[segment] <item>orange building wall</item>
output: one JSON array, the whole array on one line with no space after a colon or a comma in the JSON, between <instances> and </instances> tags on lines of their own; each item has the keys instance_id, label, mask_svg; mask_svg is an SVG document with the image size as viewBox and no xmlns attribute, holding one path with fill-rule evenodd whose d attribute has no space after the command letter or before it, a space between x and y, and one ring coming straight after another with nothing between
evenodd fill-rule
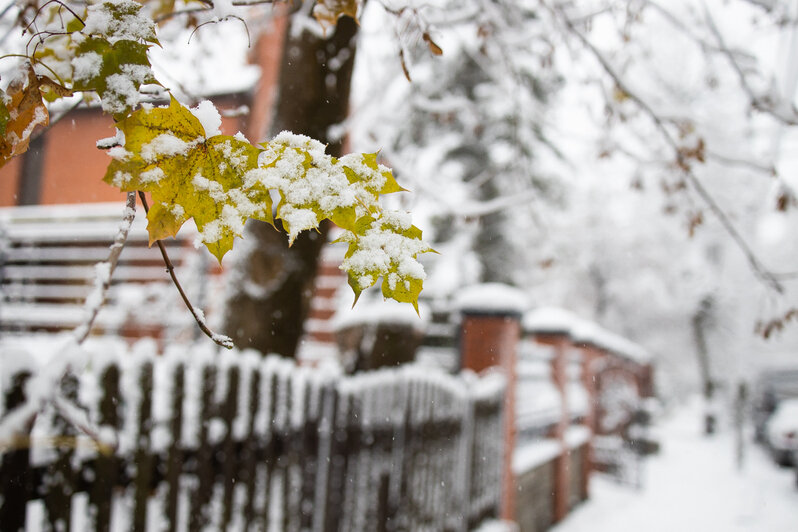
<instances>
[{"instance_id":1,"label":"orange building wall","mask_svg":"<svg viewBox=\"0 0 798 532\"><path fill-rule=\"evenodd\" d=\"M69 116L54 125L46 134L42 187L40 193L40 204L56 204L111 201L124 201L124 193L102 181L110 159L105 152L96 148L96 140L113 136L115 132L113 119L102 114L99 110L90 109L71 112L75 115Z\"/></svg>"},{"instance_id":2,"label":"orange building wall","mask_svg":"<svg viewBox=\"0 0 798 532\"><path fill-rule=\"evenodd\" d=\"M0 207L5 207L17 205L19 178L19 173L21 170L21 164L22 158L16 157L7 162L0 170Z\"/></svg>"},{"instance_id":3,"label":"orange building wall","mask_svg":"<svg viewBox=\"0 0 798 532\"><path fill-rule=\"evenodd\" d=\"M261 75L257 84L251 105L251 112L245 133L251 142L257 143L267 139L271 117L281 65L282 49L288 22L287 16L275 16L271 23L254 45L250 61L261 66ZM283 9L283 6L275 5L275 9Z\"/></svg>"}]
</instances>

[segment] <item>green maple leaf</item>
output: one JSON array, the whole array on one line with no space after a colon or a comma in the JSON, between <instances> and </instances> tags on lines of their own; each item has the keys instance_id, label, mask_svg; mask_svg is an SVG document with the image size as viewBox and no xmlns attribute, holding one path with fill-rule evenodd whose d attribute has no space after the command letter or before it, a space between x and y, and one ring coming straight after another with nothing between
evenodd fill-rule
<instances>
[{"instance_id":1,"label":"green maple leaf","mask_svg":"<svg viewBox=\"0 0 798 532\"><path fill-rule=\"evenodd\" d=\"M72 61L73 72L73 89L77 91L94 90L100 97L105 111L111 113L117 121L128 114L139 103L139 87L145 83L156 83L147 54L149 45L129 40L121 40L111 43L104 38L91 37L84 40L77 48L75 57Z\"/></svg>"},{"instance_id":2,"label":"green maple leaf","mask_svg":"<svg viewBox=\"0 0 798 532\"><path fill-rule=\"evenodd\" d=\"M124 146L110 149L113 160L107 170L104 180L126 191L141 190L151 193L153 204L147 216L150 242L175 235L182 225L190 218L194 219L203 242L219 261L232 247L234 238L241 235L244 223L249 217L272 223L270 194L258 182L245 179L247 172L257 168L259 150L246 141L233 136L215 135L208 138L200 121L185 107L172 98L169 107L141 109L116 124L125 137Z\"/></svg>"},{"instance_id":3,"label":"green maple leaf","mask_svg":"<svg viewBox=\"0 0 798 532\"><path fill-rule=\"evenodd\" d=\"M317 227L322 220L328 219L343 229L354 231L358 219L369 212L377 214L380 210L378 202L380 195L404 190L396 182L388 168L378 164L376 154L350 154L338 159L325 154L325 145L307 137L283 132L269 142L261 144L264 150L264 164L252 175L267 187L276 190L280 197L274 217L281 219L292 243L299 232Z\"/></svg>"},{"instance_id":4,"label":"green maple leaf","mask_svg":"<svg viewBox=\"0 0 798 532\"><path fill-rule=\"evenodd\" d=\"M350 243L341 267L348 273L348 282L354 293L356 302L362 291L374 285L381 276L383 280L381 286L383 296L401 302L411 303L418 313L417 304L425 276L422 266L416 260L419 253L434 252L422 239L422 231L409 223L409 217L400 213L382 213L376 215L367 214L357 221L354 231L347 232L338 240Z\"/></svg>"},{"instance_id":5,"label":"green maple leaf","mask_svg":"<svg viewBox=\"0 0 798 532\"><path fill-rule=\"evenodd\" d=\"M368 192L376 200L379 195L405 191L394 178L391 170L377 162L377 153L351 154L344 156L341 160L341 164L344 166L347 177L352 184L361 183L364 190ZM372 171L364 171L363 167ZM354 163L359 166L354 167Z\"/></svg>"}]
</instances>

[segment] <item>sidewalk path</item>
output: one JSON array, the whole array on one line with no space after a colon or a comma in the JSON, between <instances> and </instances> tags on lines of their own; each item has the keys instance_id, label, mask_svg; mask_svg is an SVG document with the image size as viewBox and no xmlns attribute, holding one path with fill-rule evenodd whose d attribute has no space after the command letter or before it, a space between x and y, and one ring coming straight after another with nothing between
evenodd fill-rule
<instances>
[{"instance_id":1,"label":"sidewalk path","mask_svg":"<svg viewBox=\"0 0 798 532\"><path fill-rule=\"evenodd\" d=\"M551 530L558 532L798 532L798 490L795 486L794 470L781 468L772 463L762 449L747 442L744 468L739 472L735 465L733 437L729 431L708 438L701 435L699 408L689 406L662 423L658 431L661 436L662 449L659 455L648 459L644 466L642 490L616 485L602 475L595 475L590 484L591 499Z\"/></svg>"}]
</instances>

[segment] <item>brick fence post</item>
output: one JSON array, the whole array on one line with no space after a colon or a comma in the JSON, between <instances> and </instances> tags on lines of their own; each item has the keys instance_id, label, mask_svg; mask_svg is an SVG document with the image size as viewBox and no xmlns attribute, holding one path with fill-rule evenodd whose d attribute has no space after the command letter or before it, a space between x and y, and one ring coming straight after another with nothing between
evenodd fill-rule
<instances>
[{"instance_id":1,"label":"brick fence post","mask_svg":"<svg viewBox=\"0 0 798 532\"><path fill-rule=\"evenodd\" d=\"M459 336L460 360L461 369L470 369L478 373L495 367L504 373L507 384L504 403L504 448L500 518L511 521L515 520L515 493L512 460L516 437L515 418L515 395L517 356L521 335L521 316L526 306L525 298L521 292L509 286L496 283L486 283L464 289L455 303L461 314L461 324Z\"/></svg>"}]
</instances>

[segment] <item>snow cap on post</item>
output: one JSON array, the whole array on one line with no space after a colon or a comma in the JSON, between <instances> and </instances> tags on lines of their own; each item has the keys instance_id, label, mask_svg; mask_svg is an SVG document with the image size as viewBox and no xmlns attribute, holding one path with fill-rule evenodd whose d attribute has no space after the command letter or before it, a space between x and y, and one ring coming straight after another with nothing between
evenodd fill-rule
<instances>
[{"instance_id":1,"label":"snow cap on post","mask_svg":"<svg viewBox=\"0 0 798 532\"><path fill-rule=\"evenodd\" d=\"M524 293L517 289L501 283L483 283L464 288L455 298L454 305L462 314L473 315L516 316L520 317L527 307L527 299Z\"/></svg>"}]
</instances>

